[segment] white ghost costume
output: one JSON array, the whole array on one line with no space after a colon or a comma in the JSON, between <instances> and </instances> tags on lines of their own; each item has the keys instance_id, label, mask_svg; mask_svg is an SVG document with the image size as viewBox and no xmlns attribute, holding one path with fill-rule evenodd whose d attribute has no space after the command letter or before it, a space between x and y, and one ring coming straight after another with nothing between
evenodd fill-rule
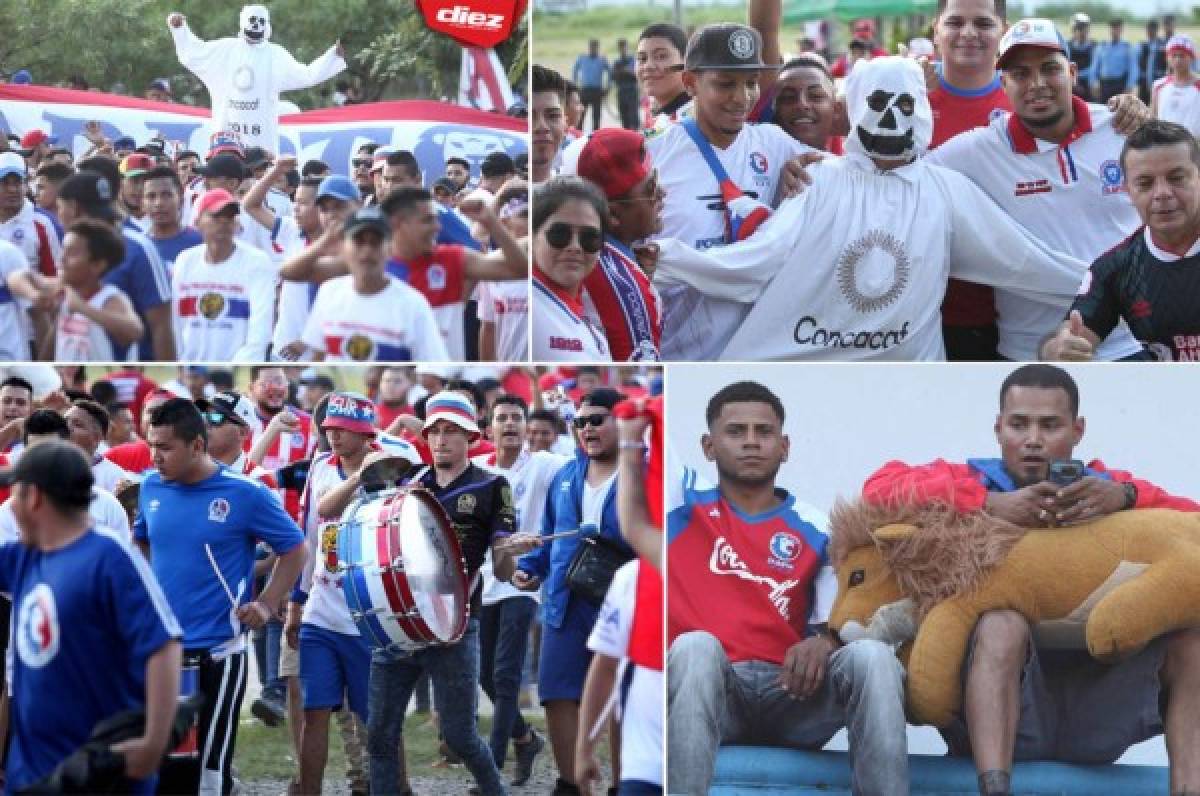
<instances>
[{"instance_id":1,"label":"white ghost costume","mask_svg":"<svg viewBox=\"0 0 1200 796\"><path fill-rule=\"evenodd\" d=\"M185 23L178 28L170 27L179 61L204 83L211 97L214 129L230 131L239 135L245 147L258 146L277 154L279 150L278 125L280 93L314 86L336 75L346 68L345 60L336 53L336 44L309 65L300 64L286 49L269 41L271 30L269 13L263 5L249 5L241 10L239 35L206 42L196 37Z\"/></svg>"},{"instance_id":2,"label":"white ghost costume","mask_svg":"<svg viewBox=\"0 0 1200 796\"><path fill-rule=\"evenodd\" d=\"M701 252L672 239L661 241L655 284L661 288L685 283L709 295L750 303L746 318L720 356L729 360L944 360L940 307L949 276L1018 291L1035 301L1055 303L1077 292L1080 261L1046 248L961 174L924 163L918 156L929 147L933 120L920 67L909 59L886 57L860 63L847 80L847 104L853 130L847 141L847 157L822 161L811 169L813 182L804 193L781 204L769 221L747 241ZM869 155L906 164L886 171L878 169Z\"/></svg>"}]
</instances>

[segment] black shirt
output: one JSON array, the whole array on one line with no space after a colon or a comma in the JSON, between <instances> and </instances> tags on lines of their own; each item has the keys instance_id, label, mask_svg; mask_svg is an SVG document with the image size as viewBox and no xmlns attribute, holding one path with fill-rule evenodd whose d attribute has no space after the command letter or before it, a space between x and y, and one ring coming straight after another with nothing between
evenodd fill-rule
<instances>
[{"instance_id":1,"label":"black shirt","mask_svg":"<svg viewBox=\"0 0 1200 796\"><path fill-rule=\"evenodd\" d=\"M1158 259L1146 244L1143 227L1093 263L1072 308L1080 312L1085 325L1101 338L1105 338L1123 317L1136 338L1149 346L1157 359L1200 361L1200 254L1169 262Z\"/></svg>"},{"instance_id":2,"label":"black shirt","mask_svg":"<svg viewBox=\"0 0 1200 796\"><path fill-rule=\"evenodd\" d=\"M435 468L430 467L414 482L432 492L449 516L464 556L469 582L473 580L481 567L492 542L515 532L515 511L511 488L505 477L485 470L472 463L455 479L443 488L437 484ZM481 588L475 588L471 596L471 613L476 614L480 604Z\"/></svg>"}]
</instances>

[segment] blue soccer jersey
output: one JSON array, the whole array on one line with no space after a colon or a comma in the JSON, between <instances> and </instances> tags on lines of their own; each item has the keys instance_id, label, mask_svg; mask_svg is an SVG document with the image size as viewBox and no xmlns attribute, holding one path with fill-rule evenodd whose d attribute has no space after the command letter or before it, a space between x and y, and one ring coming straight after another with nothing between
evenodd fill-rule
<instances>
[{"instance_id":1,"label":"blue soccer jersey","mask_svg":"<svg viewBox=\"0 0 1200 796\"><path fill-rule=\"evenodd\" d=\"M0 545L0 591L13 593L12 648L14 662L9 723L12 742L7 769L7 792L17 791L44 777L83 744L99 721L145 705L145 668L148 659L181 631L143 556L118 535L107 531L91 530L62 549L45 552L19 544Z\"/></svg>"},{"instance_id":2,"label":"blue soccer jersey","mask_svg":"<svg viewBox=\"0 0 1200 796\"><path fill-rule=\"evenodd\" d=\"M138 516L134 528L135 539L149 543L152 567L183 629L185 648L213 650L227 644L232 651L243 629L221 581L222 577L239 605L250 600L256 544L260 540L282 555L303 542L302 533L269 488L262 483L221 466L212 476L192 485L163 480L158 472L148 475L141 485ZM214 569L207 550L211 550L221 577Z\"/></svg>"}]
</instances>

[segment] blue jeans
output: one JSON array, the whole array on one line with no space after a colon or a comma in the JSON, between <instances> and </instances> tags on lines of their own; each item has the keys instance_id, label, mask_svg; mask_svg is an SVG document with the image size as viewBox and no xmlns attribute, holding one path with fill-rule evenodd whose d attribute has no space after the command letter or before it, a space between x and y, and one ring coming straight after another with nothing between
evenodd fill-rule
<instances>
[{"instance_id":1,"label":"blue jeans","mask_svg":"<svg viewBox=\"0 0 1200 796\"><path fill-rule=\"evenodd\" d=\"M529 630L538 608L538 602L530 597L519 596L504 599L495 604L483 607L480 622L480 684L495 707L489 745L498 768L503 768L510 739L523 739L528 732L528 727L519 709L519 691L528 642Z\"/></svg>"},{"instance_id":2,"label":"blue jeans","mask_svg":"<svg viewBox=\"0 0 1200 796\"><path fill-rule=\"evenodd\" d=\"M462 639L453 645L431 647L413 652L397 653L377 649L372 657L369 690L368 744L371 792L379 795L399 792L399 768L398 749L402 736L406 708L422 671L428 671L432 681L435 706L440 716L442 734L449 747L463 759L484 796L503 796L507 793L490 752L477 733L475 722L477 702L479 662L479 621L472 618Z\"/></svg>"},{"instance_id":3,"label":"blue jeans","mask_svg":"<svg viewBox=\"0 0 1200 796\"><path fill-rule=\"evenodd\" d=\"M286 694L286 685L283 678L279 676L279 665L280 645L283 633L283 622L273 619L267 622L265 629L266 648L265 653L265 683L262 695L276 701L284 701Z\"/></svg>"}]
</instances>

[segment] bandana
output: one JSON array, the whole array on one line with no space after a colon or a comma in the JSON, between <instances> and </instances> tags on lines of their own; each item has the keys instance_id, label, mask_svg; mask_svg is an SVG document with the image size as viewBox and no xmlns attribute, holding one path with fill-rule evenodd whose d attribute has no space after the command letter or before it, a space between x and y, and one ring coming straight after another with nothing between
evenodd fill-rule
<instances>
[{"instance_id":1,"label":"bandana","mask_svg":"<svg viewBox=\"0 0 1200 796\"><path fill-rule=\"evenodd\" d=\"M933 119L921 68L914 60L898 57L882 57L857 63L846 82L847 109L852 130L846 141L846 150L884 160L909 162L927 150L932 137Z\"/></svg>"},{"instance_id":2,"label":"bandana","mask_svg":"<svg viewBox=\"0 0 1200 796\"><path fill-rule=\"evenodd\" d=\"M258 44L270 39L271 33L271 28L268 8L262 5L249 5L243 7L240 13L239 24L242 35L250 44Z\"/></svg>"}]
</instances>

